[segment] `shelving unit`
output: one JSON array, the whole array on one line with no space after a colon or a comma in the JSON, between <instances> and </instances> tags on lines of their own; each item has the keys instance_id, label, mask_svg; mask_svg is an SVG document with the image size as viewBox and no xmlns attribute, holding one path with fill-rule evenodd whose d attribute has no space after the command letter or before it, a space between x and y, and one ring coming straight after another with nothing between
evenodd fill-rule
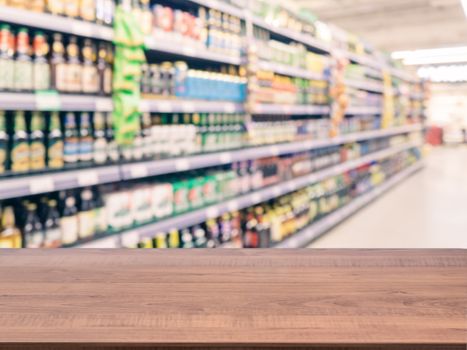
<instances>
[{"instance_id":1,"label":"shelving unit","mask_svg":"<svg viewBox=\"0 0 467 350\"><path fill-rule=\"evenodd\" d=\"M71 170L63 172L42 174L1 179L0 200L11 198L45 193L62 190L143 178L211 167L216 165L263 158L299 152L331 146L413 132L420 131L423 127L419 124L384 130L376 130L350 134L326 140L311 140L247 148L243 149L167 159L124 164L116 166L95 167L91 169Z\"/></svg>"},{"instance_id":2,"label":"shelving unit","mask_svg":"<svg viewBox=\"0 0 467 350\"><path fill-rule=\"evenodd\" d=\"M209 219L218 217L224 213L243 209L297 190L319 181L342 173L366 164L372 161L383 159L408 149L420 146L418 143L408 143L393 147L364 156L358 159L348 161L314 173L283 182L280 184L255 191L249 194L244 195L204 208L192 211L187 213L161 220L155 223L146 225L140 228L135 229L86 244L78 245L81 248L114 248L123 246L139 240L144 237L152 237L158 232L163 232L173 229L180 229L191 226Z\"/></svg>"},{"instance_id":3,"label":"shelving unit","mask_svg":"<svg viewBox=\"0 0 467 350\"><path fill-rule=\"evenodd\" d=\"M0 179L0 200L111 183L116 183L184 172L244 161L291 154L349 143L421 131L423 127L420 123L398 127L347 134L321 140L306 140L173 158L133 162L129 163L28 175L24 174ZM232 198L216 204L120 233L110 233L100 234L90 240L78 242L72 246L87 248L92 247L121 247L159 232L184 228L221 215L227 212L240 210L300 189L308 185L421 145L411 142L386 149L332 167ZM254 43L251 30L255 26L268 31L274 40L304 44L308 50L325 55L330 60L340 57L347 57L350 61L365 66L369 74L382 78L384 70L409 83L416 83L415 79L407 73L381 62L379 58L338 50L331 44L295 31L273 25L251 13L248 8L242 9L218 0L184 0L188 6L204 6L240 18L246 26L246 42ZM161 113L194 113L245 114L248 121L252 115L283 116L303 116L332 118L334 106L330 105L306 105L238 103L223 101L187 100L172 98L155 98L143 97L139 106L140 112ZM72 94L42 93L0 92L0 110L95 112L113 112L112 97ZM75 19L0 6L0 21L52 32L57 32L111 42L115 36L112 28ZM173 42L147 37L145 43L148 58L160 54L165 58L170 57L174 60L186 59L196 67L214 63L225 68L227 64L247 69L249 63L249 55L238 56L221 53L187 42ZM338 223L420 168L423 163L418 163L393 177L382 185L281 243L276 247L300 247ZM332 74L318 74L302 68L261 60L256 63L259 69L294 78L326 81L332 85ZM346 85L361 90L381 94L386 93L381 83L348 79ZM365 106L347 108L346 115L382 115L384 107ZM422 94L411 93L410 98L414 100L423 99Z\"/></svg>"}]
</instances>

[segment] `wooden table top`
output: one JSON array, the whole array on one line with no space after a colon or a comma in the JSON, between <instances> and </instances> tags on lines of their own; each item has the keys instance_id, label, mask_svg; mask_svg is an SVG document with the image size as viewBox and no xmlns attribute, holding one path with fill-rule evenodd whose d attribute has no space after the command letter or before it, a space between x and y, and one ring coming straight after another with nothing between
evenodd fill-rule
<instances>
[{"instance_id":1,"label":"wooden table top","mask_svg":"<svg viewBox=\"0 0 467 350\"><path fill-rule=\"evenodd\" d=\"M217 250L0 250L0 347L51 349L61 344L84 345L95 348L102 346L152 347L197 345L202 347L284 347L303 346L321 348L351 346L359 348L430 348L460 348L467 343L467 250Z\"/></svg>"}]
</instances>

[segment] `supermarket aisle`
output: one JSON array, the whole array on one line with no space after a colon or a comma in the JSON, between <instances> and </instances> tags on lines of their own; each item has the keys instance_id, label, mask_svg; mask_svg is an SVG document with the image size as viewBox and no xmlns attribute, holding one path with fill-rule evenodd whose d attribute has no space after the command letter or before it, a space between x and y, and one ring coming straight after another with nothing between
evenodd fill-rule
<instances>
[{"instance_id":1,"label":"supermarket aisle","mask_svg":"<svg viewBox=\"0 0 467 350\"><path fill-rule=\"evenodd\" d=\"M311 248L467 248L467 147L435 149L427 158L425 169L413 176L355 215L310 245Z\"/></svg>"}]
</instances>

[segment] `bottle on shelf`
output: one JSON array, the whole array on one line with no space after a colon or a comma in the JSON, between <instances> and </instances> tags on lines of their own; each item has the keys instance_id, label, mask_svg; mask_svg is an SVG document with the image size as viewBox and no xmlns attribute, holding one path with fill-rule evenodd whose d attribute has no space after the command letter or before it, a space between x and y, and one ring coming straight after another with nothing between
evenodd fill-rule
<instances>
[{"instance_id":1,"label":"bottle on shelf","mask_svg":"<svg viewBox=\"0 0 467 350\"><path fill-rule=\"evenodd\" d=\"M45 209L45 213L43 221L43 226L46 233L45 238L44 247L49 248L56 248L60 246L62 241L62 235L60 227L60 216L57 207L57 200L51 199L44 202Z\"/></svg>"},{"instance_id":2,"label":"bottle on shelf","mask_svg":"<svg viewBox=\"0 0 467 350\"><path fill-rule=\"evenodd\" d=\"M60 117L58 112L52 112L50 119L50 124L48 136L47 153L47 162L48 168L53 169L60 169L64 167L64 146L63 137L60 125Z\"/></svg>"},{"instance_id":3,"label":"bottle on shelf","mask_svg":"<svg viewBox=\"0 0 467 350\"><path fill-rule=\"evenodd\" d=\"M6 91L14 89L14 72L15 68L14 61L14 36L9 25L3 24L0 27L0 91Z\"/></svg>"},{"instance_id":4,"label":"bottle on shelf","mask_svg":"<svg viewBox=\"0 0 467 350\"><path fill-rule=\"evenodd\" d=\"M0 211L0 215L1 219L0 224L0 248L22 248L22 239L21 232L16 225L14 210L12 206L8 206L1 210Z\"/></svg>"},{"instance_id":5,"label":"bottle on shelf","mask_svg":"<svg viewBox=\"0 0 467 350\"><path fill-rule=\"evenodd\" d=\"M93 124L94 126L93 131L93 135L94 141L93 146L94 150L93 155L93 159L95 164L104 164L109 160L108 151L108 146L106 137L105 122L105 117L103 113L99 112L94 112Z\"/></svg>"},{"instance_id":6,"label":"bottle on shelf","mask_svg":"<svg viewBox=\"0 0 467 350\"><path fill-rule=\"evenodd\" d=\"M68 17L72 18L76 18L79 17L80 10L79 5L80 0L66 0L68 1L64 1L64 14Z\"/></svg>"},{"instance_id":7,"label":"bottle on shelf","mask_svg":"<svg viewBox=\"0 0 467 350\"><path fill-rule=\"evenodd\" d=\"M99 77L96 62L96 55L95 48L90 39L84 39L84 45L82 49L83 64L82 69L82 92L88 94L97 94L99 87Z\"/></svg>"},{"instance_id":8,"label":"bottle on shelf","mask_svg":"<svg viewBox=\"0 0 467 350\"><path fill-rule=\"evenodd\" d=\"M27 133L25 116L23 111L16 111L14 117L14 128L12 140L11 157L11 170L14 172L28 172L30 169L30 149L28 141L28 135Z\"/></svg>"},{"instance_id":9,"label":"bottle on shelf","mask_svg":"<svg viewBox=\"0 0 467 350\"><path fill-rule=\"evenodd\" d=\"M51 58L51 87L59 92L63 92L67 91L67 64L65 60L65 48L63 42L63 38L61 34L57 33L53 37L52 49Z\"/></svg>"},{"instance_id":10,"label":"bottle on shelf","mask_svg":"<svg viewBox=\"0 0 467 350\"><path fill-rule=\"evenodd\" d=\"M81 191L78 214L79 228L79 239L85 239L91 237L95 234L96 223L93 199L93 195L91 189L86 188Z\"/></svg>"},{"instance_id":11,"label":"bottle on shelf","mask_svg":"<svg viewBox=\"0 0 467 350\"><path fill-rule=\"evenodd\" d=\"M0 111L0 174L6 173L7 169L8 155L9 139L9 135L7 131L6 124L6 120L5 113L4 111Z\"/></svg>"},{"instance_id":12,"label":"bottle on shelf","mask_svg":"<svg viewBox=\"0 0 467 350\"><path fill-rule=\"evenodd\" d=\"M105 43L101 42L99 45L97 63L97 68L99 79L99 94L104 95L111 95L112 91L112 78L111 55L111 48Z\"/></svg>"},{"instance_id":13,"label":"bottle on shelf","mask_svg":"<svg viewBox=\"0 0 467 350\"><path fill-rule=\"evenodd\" d=\"M110 161L114 163L118 162L120 158L120 154L119 151L118 146L115 139L114 134L112 119L112 113L106 113L105 115L106 133L107 147L108 145L107 152Z\"/></svg>"},{"instance_id":14,"label":"bottle on shelf","mask_svg":"<svg viewBox=\"0 0 467 350\"><path fill-rule=\"evenodd\" d=\"M79 55L79 49L76 36L70 36L68 44L66 48L67 57L66 74L66 79L65 83L67 92L77 93L82 92L82 66Z\"/></svg>"},{"instance_id":15,"label":"bottle on shelf","mask_svg":"<svg viewBox=\"0 0 467 350\"><path fill-rule=\"evenodd\" d=\"M65 1L59 0L47 0L46 3L46 11L54 15L65 15Z\"/></svg>"},{"instance_id":16,"label":"bottle on shelf","mask_svg":"<svg viewBox=\"0 0 467 350\"><path fill-rule=\"evenodd\" d=\"M79 139L79 162L82 164L90 164L93 159L93 134L92 132L89 113L83 112L80 116Z\"/></svg>"},{"instance_id":17,"label":"bottle on shelf","mask_svg":"<svg viewBox=\"0 0 467 350\"><path fill-rule=\"evenodd\" d=\"M78 239L79 227L78 214L78 210L76 204L76 200L72 192L66 191L68 192L61 192L60 197L62 201L62 210L60 222L61 235L62 239L62 245L67 245L75 243Z\"/></svg>"},{"instance_id":18,"label":"bottle on shelf","mask_svg":"<svg viewBox=\"0 0 467 350\"><path fill-rule=\"evenodd\" d=\"M46 38L42 32L36 32L34 36L33 43L33 55L34 59L33 64L33 88L35 91L42 90L46 90L50 89L50 66L47 60L47 56L49 51L49 46L46 40Z\"/></svg>"},{"instance_id":19,"label":"bottle on shelf","mask_svg":"<svg viewBox=\"0 0 467 350\"><path fill-rule=\"evenodd\" d=\"M29 148L30 146L30 170L41 170L45 169L46 165L46 155L44 129L44 115L40 112L37 111L32 113Z\"/></svg>"},{"instance_id":20,"label":"bottle on shelf","mask_svg":"<svg viewBox=\"0 0 467 350\"><path fill-rule=\"evenodd\" d=\"M93 192L93 199L94 203L93 205L94 209L95 227L95 232L100 233L106 232L108 228L107 212L105 204L103 198L102 194L99 188L95 188Z\"/></svg>"},{"instance_id":21,"label":"bottle on shelf","mask_svg":"<svg viewBox=\"0 0 467 350\"><path fill-rule=\"evenodd\" d=\"M80 143L79 136L77 128L75 116L72 112L68 112L65 117L64 134L64 163L67 165L76 165L79 159L79 151Z\"/></svg>"},{"instance_id":22,"label":"bottle on shelf","mask_svg":"<svg viewBox=\"0 0 467 350\"><path fill-rule=\"evenodd\" d=\"M93 22L96 20L95 1L93 0L80 0L79 3L79 17L84 20L86 21Z\"/></svg>"},{"instance_id":23,"label":"bottle on shelf","mask_svg":"<svg viewBox=\"0 0 467 350\"><path fill-rule=\"evenodd\" d=\"M43 246L45 238L42 224L37 214L37 203L27 202L24 204L26 211L26 216L23 227L23 235L25 243L25 248L39 248Z\"/></svg>"},{"instance_id":24,"label":"bottle on shelf","mask_svg":"<svg viewBox=\"0 0 467 350\"><path fill-rule=\"evenodd\" d=\"M30 54L30 49L29 36L28 29L24 28L20 28L17 34L16 38L16 42L14 68L14 89L17 91L31 91L33 88L33 69L32 60Z\"/></svg>"}]
</instances>

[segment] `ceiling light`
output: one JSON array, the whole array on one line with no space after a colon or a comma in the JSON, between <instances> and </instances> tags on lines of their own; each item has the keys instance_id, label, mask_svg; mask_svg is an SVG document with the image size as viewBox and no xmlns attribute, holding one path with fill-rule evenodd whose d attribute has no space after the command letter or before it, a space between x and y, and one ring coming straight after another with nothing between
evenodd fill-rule
<instances>
[{"instance_id":1,"label":"ceiling light","mask_svg":"<svg viewBox=\"0 0 467 350\"><path fill-rule=\"evenodd\" d=\"M461 0L462 5L464 12L464 13L467 18L467 0Z\"/></svg>"},{"instance_id":2,"label":"ceiling light","mask_svg":"<svg viewBox=\"0 0 467 350\"><path fill-rule=\"evenodd\" d=\"M428 49L409 51L399 51L392 54L392 59L401 59L405 65L418 65L437 64L456 63L467 62L467 47L453 47L451 48Z\"/></svg>"}]
</instances>

